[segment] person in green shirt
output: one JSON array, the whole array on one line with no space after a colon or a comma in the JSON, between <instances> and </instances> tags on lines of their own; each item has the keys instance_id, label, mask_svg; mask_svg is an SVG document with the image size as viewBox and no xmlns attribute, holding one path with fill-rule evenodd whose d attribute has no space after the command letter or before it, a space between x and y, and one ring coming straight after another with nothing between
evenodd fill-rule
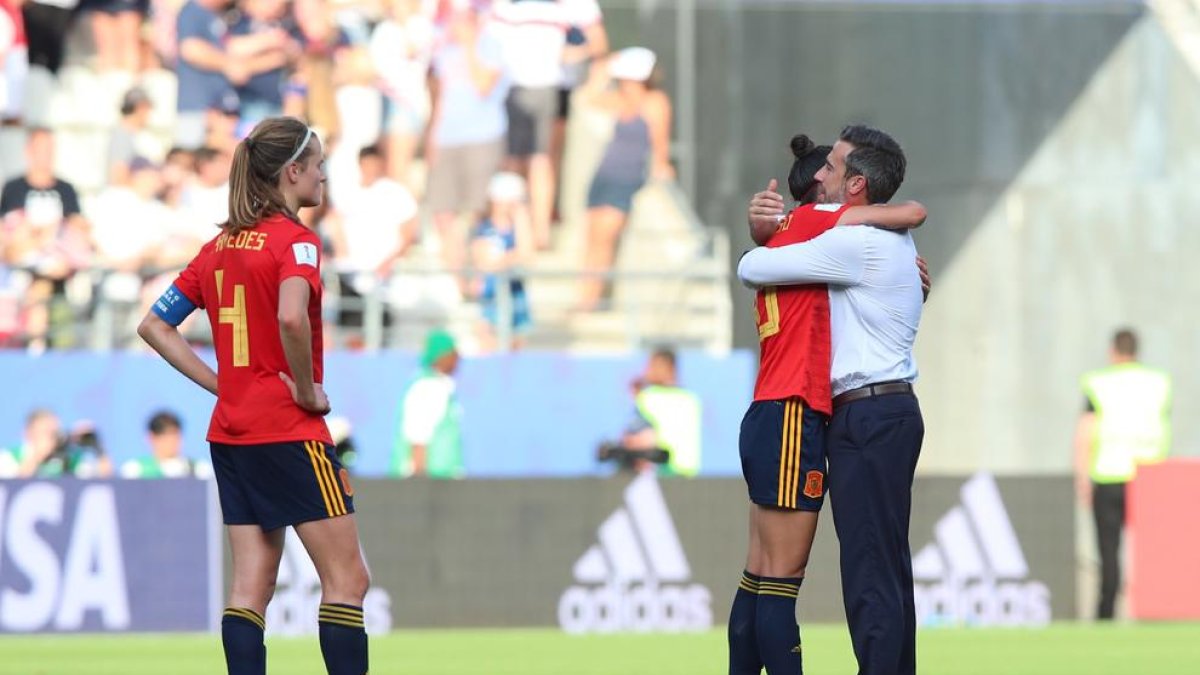
<instances>
[{"instance_id":1,"label":"person in green shirt","mask_svg":"<svg viewBox=\"0 0 1200 675\"><path fill-rule=\"evenodd\" d=\"M644 375L634 383L636 410L633 423L627 428L622 439L623 447L634 450L650 450L660 448L668 452L668 461L659 468L660 474L693 477L699 473L701 465L701 402L695 394L679 386L676 354L669 348L658 348L651 354ZM643 463L638 469L644 470L648 465Z\"/></svg>"},{"instance_id":2,"label":"person in green shirt","mask_svg":"<svg viewBox=\"0 0 1200 675\"><path fill-rule=\"evenodd\" d=\"M421 359L421 371L409 385L402 400L398 432L394 446L390 473L396 477L425 476L437 479L461 478L464 474L461 434L461 407L457 400L454 375L460 360L455 341L447 331L438 329L428 333Z\"/></svg>"},{"instance_id":3,"label":"person in green shirt","mask_svg":"<svg viewBox=\"0 0 1200 675\"><path fill-rule=\"evenodd\" d=\"M171 411L161 410L151 416L147 425L147 441L150 448L150 455L129 460L122 465L120 475L124 478L141 478L145 479L190 477L207 478L212 475L211 465L193 460L183 454L182 422L178 416Z\"/></svg>"},{"instance_id":4,"label":"person in green shirt","mask_svg":"<svg viewBox=\"0 0 1200 675\"><path fill-rule=\"evenodd\" d=\"M1075 443L1076 489L1081 501L1091 506L1096 526L1101 572L1097 618L1111 621L1115 612L1115 601L1121 582L1119 549L1126 510L1126 486L1136 477L1138 465L1159 462L1166 458L1170 447L1170 426L1171 380L1166 373L1143 365L1137 361L1137 335L1129 329L1122 329L1114 336L1109 366L1083 375L1082 385L1086 398L1083 413L1078 421Z\"/></svg>"},{"instance_id":5,"label":"person in green shirt","mask_svg":"<svg viewBox=\"0 0 1200 675\"><path fill-rule=\"evenodd\" d=\"M61 451L63 436L61 422L55 413L47 409L38 408L31 411L27 417L21 442L14 447L0 449L0 478L56 477L68 473L64 455Z\"/></svg>"}]
</instances>

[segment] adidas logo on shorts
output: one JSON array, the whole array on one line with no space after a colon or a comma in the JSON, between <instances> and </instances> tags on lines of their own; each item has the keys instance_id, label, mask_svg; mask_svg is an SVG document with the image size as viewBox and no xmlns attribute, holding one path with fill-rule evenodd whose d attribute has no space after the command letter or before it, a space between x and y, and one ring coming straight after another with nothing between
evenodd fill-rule
<instances>
[{"instance_id":1,"label":"adidas logo on shorts","mask_svg":"<svg viewBox=\"0 0 1200 675\"><path fill-rule=\"evenodd\" d=\"M1039 626L1048 624L1051 618L1050 591L1044 583L1029 579L1029 568L994 479L989 473L978 473L961 487L961 502L938 520L934 528L934 541L913 554L913 565L917 625L968 625Z\"/></svg>"},{"instance_id":2,"label":"adidas logo on shorts","mask_svg":"<svg viewBox=\"0 0 1200 675\"><path fill-rule=\"evenodd\" d=\"M577 583L566 590L560 598L558 612L559 625L568 633L635 631L639 632L705 630L712 626L711 592L702 585L690 583L691 570L656 478L652 473L644 473L635 478L625 490L625 503L604 521L598 529L598 543L592 546L578 559L573 568L573 576Z\"/></svg>"}]
</instances>

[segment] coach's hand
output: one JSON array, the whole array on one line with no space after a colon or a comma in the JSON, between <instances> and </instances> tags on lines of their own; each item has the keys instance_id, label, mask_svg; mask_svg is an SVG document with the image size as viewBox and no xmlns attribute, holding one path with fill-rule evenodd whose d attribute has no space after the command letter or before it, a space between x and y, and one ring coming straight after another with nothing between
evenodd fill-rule
<instances>
[{"instance_id":1,"label":"coach's hand","mask_svg":"<svg viewBox=\"0 0 1200 675\"><path fill-rule=\"evenodd\" d=\"M310 395L302 396L292 378L281 371L278 375L288 388L295 403L300 407L308 412L320 415L327 415L331 410L330 403L321 383L313 383Z\"/></svg>"},{"instance_id":2,"label":"coach's hand","mask_svg":"<svg viewBox=\"0 0 1200 675\"><path fill-rule=\"evenodd\" d=\"M748 211L748 222L752 239L759 245L764 245L776 231L784 213L785 206L783 198L777 191L778 183L776 179L771 179L766 190L756 193L751 200Z\"/></svg>"}]
</instances>

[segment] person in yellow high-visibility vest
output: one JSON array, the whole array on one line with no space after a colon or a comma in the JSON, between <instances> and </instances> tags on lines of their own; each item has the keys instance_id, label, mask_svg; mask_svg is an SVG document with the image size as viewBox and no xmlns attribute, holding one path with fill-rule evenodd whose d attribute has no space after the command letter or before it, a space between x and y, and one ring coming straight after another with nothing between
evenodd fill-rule
<instances>
[{"instance_id":1,"label":"person in yellow high-visibility vest","mask_svg":"<svg viewBox=\"0 0 1200 675\"><path fill-rule=\"evenodd\" d=\"M695 394L679 386L675 353L671 349L659 348L650 355L645 374L634 384L636 409L635 420L625 432L622 443L626 448L642 450L660 448L668 452L668 460L660 469L661 474L692 477L698 474L701 467L701 402Z\"/></svg>"},{"instance_id":2,"label":"person in yellow high-visibility vest","mask_svg":"<svg viewBox=\"0 0 1200 675\"><path fill-rule=\"evenodd\" d=\"M1085 410L1078 423L1075 444L1076 490L1083 504L1090 500L1095 521L1101 568L1097 618L1110 621L1114 615L1116 596L1121 583L1119 552L1126 508L1126 485L1135 478L1138 465L1163 461L1170 449L1170 427L1171 379L1166 373L1137 362L1137 335L1130 329L1121 329L1114 336L1108 367L1086 373L1081 380L1086 399Z\"/></svg>"}]
</instances>

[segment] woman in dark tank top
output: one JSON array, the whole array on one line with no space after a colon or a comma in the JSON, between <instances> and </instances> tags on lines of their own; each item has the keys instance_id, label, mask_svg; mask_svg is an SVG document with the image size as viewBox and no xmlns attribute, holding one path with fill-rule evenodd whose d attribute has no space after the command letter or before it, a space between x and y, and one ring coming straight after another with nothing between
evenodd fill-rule
<instances>
[{"instance_id":1,"label":"woman in dark tank top","mask_svg":"<svg viewBox=\"0 0 1200 675\"><path fill-rule=\"evenodd\" d=\"M606 60L596 62L582 93L591 105L613 113L616 117L614 132L595 174L588 194L587 233L583 270L590 275L582 281L578 309L592 311L598 306L608 284L600 275L611 269L619 237L627 221L635 193L650 179L665 180L674 178L674 170L669 161L671 106L668 97L653 85L657 75L655 54L646 48L633 47L616 53ZM615 81L615 87L604 88Z\"/></svg>"}]
</instances>

